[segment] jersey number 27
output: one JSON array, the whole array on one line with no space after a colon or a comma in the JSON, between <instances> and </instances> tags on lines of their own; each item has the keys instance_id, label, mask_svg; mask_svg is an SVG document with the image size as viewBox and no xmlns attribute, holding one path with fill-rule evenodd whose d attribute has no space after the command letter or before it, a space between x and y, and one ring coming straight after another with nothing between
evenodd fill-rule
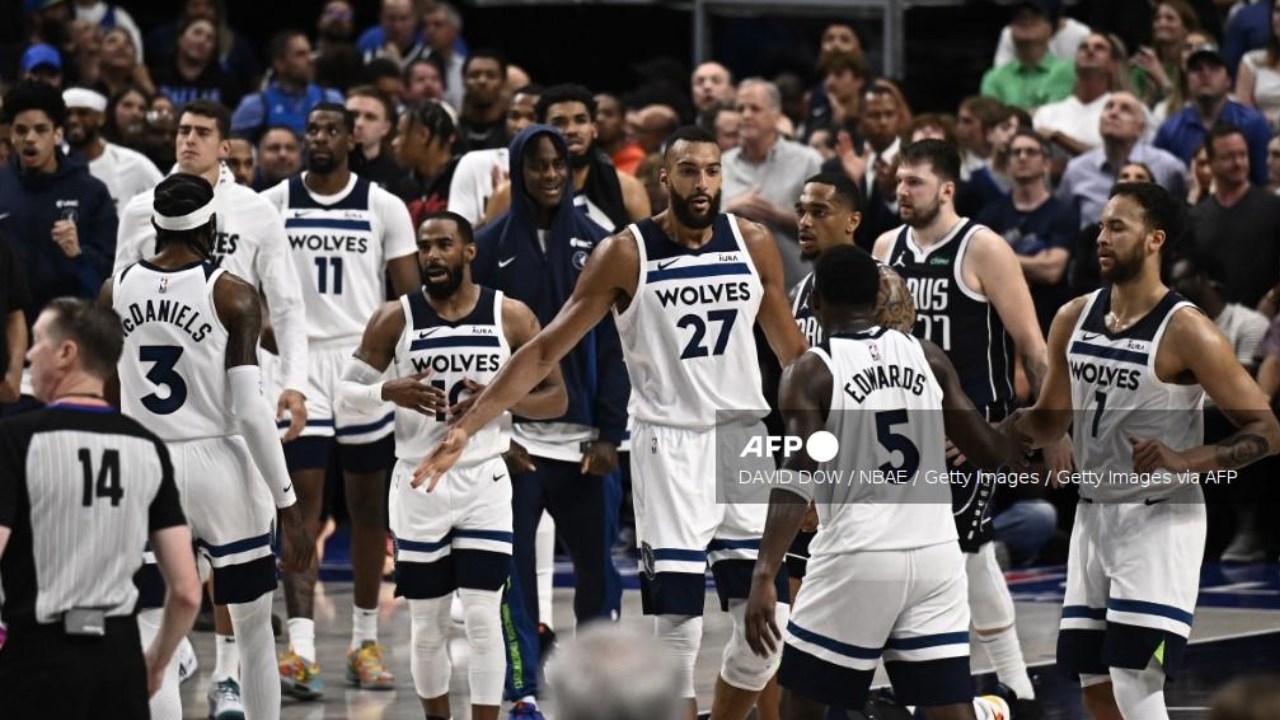
<instances>
[{"instance_id":1,"label":"jersey number 27","mask_svg":"<svg viewBox=\"0 0 1280 720\"><path fill-rule=\"evenodd\" d=\"M683 316L675 323L682 329L692 329L693 333L680 356L680 360L702 357L723 355L727 346L730 335L738 313L736 308L711 310L707 312L705 321L701 315L691 313ZM713 346L709 348L704 342L706 339L708 322L717 322L720 326Z\"/></svg>"}]
</instances>

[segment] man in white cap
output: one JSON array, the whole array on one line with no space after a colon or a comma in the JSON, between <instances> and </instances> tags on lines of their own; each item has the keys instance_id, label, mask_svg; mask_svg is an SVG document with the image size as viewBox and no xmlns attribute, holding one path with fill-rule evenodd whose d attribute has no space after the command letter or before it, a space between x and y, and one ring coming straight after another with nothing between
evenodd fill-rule
<instances>
[{"instance_id":1,"label":"man in white cap","mask_svg":"<svg viewBox=\"0 0 1280 720\"><path fill-rule=\"evenodd\" d=\"M82 155L87 162L91 175L100 180L107 186L118 215L129 199L155 187L164 176L147 157L137 151L107 142L101 132L106 116L107 97L91 89L76 87L63 91L63 99L68 109L65 131L65 139L71 150Z\"/></svg>"}]
</instances>

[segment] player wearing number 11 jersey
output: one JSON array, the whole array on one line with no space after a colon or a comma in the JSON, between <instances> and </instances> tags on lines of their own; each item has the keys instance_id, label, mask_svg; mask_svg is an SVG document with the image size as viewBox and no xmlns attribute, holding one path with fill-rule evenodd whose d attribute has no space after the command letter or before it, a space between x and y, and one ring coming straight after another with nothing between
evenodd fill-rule
<instances>
[{"instance_id":1,"label":"player wearing number 11 jersey","mask_svg":"<svg viewBox=\"0 0 1280 720\"><path fill-rule=\"evenodd\" d=\"M725 448L747 448L747 438L765 435L761 419L767 413L753 332L757 321L784 367L807 348L787 305L780 255L773 239L763 227L719 212L722 155L713 135L699 128L682 128L670 137L659 178L669 197L671 209L606 239L589 257L572 295L554 320L507 364L415 473L415 485L430 479L432 488L464 452L468 439L520 399L612 309L633 387L629 413L635 420L631 456L638 537L642 548L641 590L644 613L657 616L656 632L683 668L682 694L694 708L693 668L700 643L706 567L710 562L723 608L731 615L733 632L724 653L711 716L742 720L777 667L778 654L760 658L746 645L743 615L753 564L764 525L765 503L732 503L731 486L739 471L773 471L773 458L726 457Z\"/></svg>"},{"instance_id":2,"label":"player wearing number 11 jersey","mask_svg":"<svg viewBox=\"0 0 1280 720\"><path fill-rule=\"evenodd\" d=\"M383 664L377 637L377 601L385 555L384 476L390 459L393 412L390 402L349 412L335 406L342 367L357 346L365 324L386 298L384 278L388 272L397 293L408 292L417 285L413 228L407 209L399 199L350 171L347 159L353 147L354 116L340 104L320 103L308 113L304 140L310 168L262 193L283 215L292 259L307 310L308 376L305 390L308 420L301 437L285 445L286 455L305 518L318 527L322 507L325 469L336 438L352 520L352 555L355 589L347 681L364 689L389 689L395 680ZM289 694L303 699L317 697L324 687L316 661L313 597L316 572L314 568L302 574L284 576L291 648L280 661L281 681Z\"/></svg>"}]
</instances>

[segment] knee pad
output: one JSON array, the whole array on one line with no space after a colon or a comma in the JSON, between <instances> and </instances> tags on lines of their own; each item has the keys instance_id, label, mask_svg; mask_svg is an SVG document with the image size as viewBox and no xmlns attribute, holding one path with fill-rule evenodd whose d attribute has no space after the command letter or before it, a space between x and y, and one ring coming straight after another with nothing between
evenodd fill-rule
<instances>
[{"instance_id":1,"label":"knee pad","mask_svg":"<svg viewBox=\"0 0 1280 720\"><path fill-rule=\"evenodd\" d=\"M1146 669L1139 670L1111 667L1110 674L1116 704L1122 715L1128 720L1167 720L1168 716L1164 701L1163 690L1166 677L1164 671L1158 665L1150 664Z\"/></svg>"},{"instance_id":2,"label":"knee pad","mask_svg":"<svg viewBox=\"0 0 1280 720\"><path fill-rule=\"evenodd\" d=\"M662 614L655 617L655 635L675 660L681 671L681 686L677 689L680 693L680 697L690 698L695 696L694 687L694 671L702 633L703 620L701 616L694 616Z\"/></svg>"},{"instance_id":3,"label":"knee pad","mask_svg":"<svg viewBox=\"0 0 1280 720\"><path fill-rule=\"evenodd\" d=\"M451 674L451 667L447 649L450 619L449 613L452 593L443 597L424 600L409 600L411 623L411 669L415 690L420 698L431 699L445 695L448 691Z\"/></svg>"},{"instance_id":4,"label":"knee pad","mask_svg":"<svg viewBox=\"0 0 1280 720\"><path fill-rule=\"evenodd\" d=\"M493 591L462 588L459 592L464 614L466 634L471 652L469 671L470 693L473 705L496 706L501 704L506 667L506 656L504 650L500 612L501 591Z\"/></svg>"},{"instance_id":5,"label":"knee pad","mask_svg":"<svg viewBox=\"0 0 1280 720\"><path fill-rule=\"evenodd\" d=\"M742 600L731 600L728 611L732 622L732 634L723 651L721 675L725 682L734 687L757 692L763 689L778 668L781 652L781 640L776 651L765 657L757 656L747 642L745 635L745 610L746 602ZM775 612L775 623L780 630L786 627L789 614L789 604L777 602Z\"/></svg>"}]
</instances>

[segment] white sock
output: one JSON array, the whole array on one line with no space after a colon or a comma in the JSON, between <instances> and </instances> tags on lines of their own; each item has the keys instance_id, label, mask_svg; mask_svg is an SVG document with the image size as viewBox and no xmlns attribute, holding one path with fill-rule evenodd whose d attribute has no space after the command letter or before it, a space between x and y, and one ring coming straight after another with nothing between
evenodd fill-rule
<instances>
[{"instance_id":1,"label":"white sock","mask_svg":"<svg viewBox=\"0 0 1280 720\"><path fill-rule=\"evenodd\" d=\"M549 629L553 629L553 586L555 539L555 520L544 510L535 535L536 579L539 622Z\"/></svg>"},{"instance_id":2,"label":"white sock","mask_svg":"<svg viewBox=\"0 0 1280 720\"><path fill-rule=\"evenodd\" d=\"M1015 627L1011 626L993 635L978 635L979 640L995 667L999 681L1012 689L1019 699L1030 700L1035 699L1035 691L1029 676Z\"/></svg>"},{"instance_id":3,"label":"white sock","mask_svg":"<svg viewBox=\"0 0 1280 720\"><path fill-rule=\"evenodd\" d=\"M365 641L377 641L378 637L377 630L377 609L364 609L353 605L352 626L352 648L360 648Z\"/></svg>"},{"instance_id":4,"label":"white sock","mask_svg":"<svg viewBox=\"0 0 1280 720\"><path fill-rule=\"evenodd\" d=\"M527 695L519 700L520 703L523 703L535 708L537 707L537 700L535 696L531 695Z\"/></svg>"},{"instance_id":5,"label":"white sock","mask_svg":"<svg viewBox=\"0 0 1280 720\"><path fill-rule=\"evenodd\" d=\"M315 625L314 620L306 618L289 618L287 621L288 637L294 652L310 663L314 663L316 659L315 636Z\"/></svg>"},{"instance_id":6,"label":"white sock","mask_svg":"<svg viewBox=\"0 0 1280 720\"><path fill-rule=\"evenodd\" d=\"M219 635L215 635L216 641L216 662L212 678L214 682L226 679L238 680L240 657L238 644L234 636Z\"/></svg>"},{"instance_id":7,"label":"white sock","mask_svg":"<svg viewBox=\"0 0 1280 720\"><path fill-rule=\"evenodd\" d=\"M408 600L411 623L411 673L417 695L423 699L431 699L447 694L451 677L451 663L447 648L450 626L449 607L453 599L453 594L443 597L421 600Z\"/></svg>"},{"instance_id":8,"label":"white sock","mask_svg":"<svg viewBox=\"0 0 1280 720\"><path fill-rule=\"evenodd\" d=\"M178 655L176 652L165 671L163 683L158 691L149 700L151 716L156 720L182 720L182 706L180 692L180 683L178 675ZM148 648L158 634L163 614L163 608L154 608L138 612L138 623L143 649Z\"/></svg>"},{"instance_id":9,"label":"white sock","mask_svg":"<svg viewBox=\"0 0 1280 720\"><path fill-rule=\"evenodd\" d=\"M279 720L281 708L281 688L271 621L272 593L267 593L248 603L232 604L228 606L238 645L242 648L240 681L243 701L247 717L256 720Z\"/></svg>"}]
</instances>

